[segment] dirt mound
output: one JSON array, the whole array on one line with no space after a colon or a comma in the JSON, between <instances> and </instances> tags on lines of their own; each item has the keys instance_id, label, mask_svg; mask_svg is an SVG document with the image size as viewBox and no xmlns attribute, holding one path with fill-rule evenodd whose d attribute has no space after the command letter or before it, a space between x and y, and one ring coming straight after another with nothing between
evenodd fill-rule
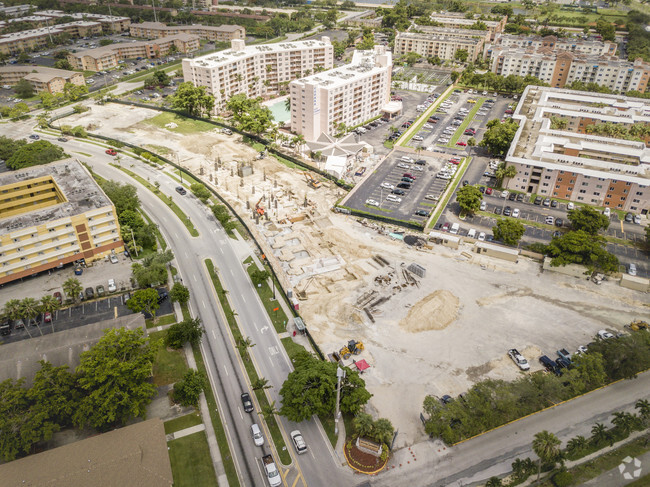
<instances>
[{"instance_id":1,"label":"dirt mound","mask_svg":"<svg viewBox=\"0 0 650 487\"><path fill-rule=\"evenodd\" d=\"M446 290L437 290L424 298L414 305L410 310L408 314L399 324L401 328L413 333L432 330L440 330L445 328L455 320L458 314L459 302L458 297Z\"/></svg>"}]
</instances>

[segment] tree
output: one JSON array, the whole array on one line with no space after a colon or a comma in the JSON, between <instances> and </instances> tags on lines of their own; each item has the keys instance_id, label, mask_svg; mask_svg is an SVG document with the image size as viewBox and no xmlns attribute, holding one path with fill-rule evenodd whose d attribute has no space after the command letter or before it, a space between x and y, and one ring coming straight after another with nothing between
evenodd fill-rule
<instances>
[{"instance_id":1,"label":"tree","mask_svg":"<svg viewBox=\"0 0 650 487\"><path fill-rule=\"evenodd\" d=\"M469 55L467 50L462 49L458 49L455 53L453 58L461 62L466 62L468 58Z\"/></svg>"},{"instance_id":2,"label":"tree","mask_svg":"<svg viewBox=\"0 0 650 487\"><path fill-rule=\"evenodd\" d=\"M391 443L394 433L394 428L392 424L389 419L383 418L378 418L374 423L373 433L372 435L373 439L379 443L384 443L388 445Z\"/></svg>"},{"instance_id":3,"label":"tree","mask_svg":"<svg viewBox=\"0 0 650 487\"><path fill-rule=\"evenodd\" d=\"M603 41L615 41L615 26L611 23L601 18L596 23L595 29L602 37Z\"/></svg>"},{"instance_id":4,"label":"tree","mask_svg":"<svg viewBox=\"0 0 650 487\"><path fill-rule=\"evenodd\" d=\"M6 161L6 166L11 169L15 170L37 165L47 164L54 161L59 160L67 156L64 151L60 146L51 143L45 140L39 140L19 147Z\"/></svg>"},{"instance_id":5,"label":"tree","mask_svg":"<svg viewBox=\"0 0 650 487\"><path fill-rule=\"evenodd\" d=\"M249 98L243 94L239 94L231 97L226 104L226 109L232 113L233 119L242 131L258 134L264 133L267 129L271 127L274 117L269 108L261 105L261 98Z\"/></svg>"},{"instance_id":6,"label":"tree","mask_svg":"<svg viewBox=\"0 0 650 487\"><path fill-rule=\"evenodd\" d=\"M341 59L345 53L346 45L345 43L336 41L337 40L333 40L332 42L333 48L333 53L335 58L337 59Z\"/></svg>"},{"instance_id":7,"label":"tree","mask_svg":"<svg viewBox=\"0 0 650 487\"><path fill-rule=\"evenodd\" d=\"M21 316L27 319L26 327L31 325L31 320L35 320L34 322L36 324L41 336L43 335L40 325L36 318L40 313L40 308L39 303L36 299L29 297L20 300Z\"/></svg>"},{"instance_id":8,"label":"tree","mask_svg":"<svg viewBox=\"0 0 650 487\"><path fill-rule=\"evenodd\" d=\"M60 305L58 301L54 296L50 295L46 295L41 298L39 308L41 313L45 313L47 312L52 313L56 310L59 309ZM52 319L51 324L52 328L52 332L54 332L54 322Z\"/></svg>"},{"instance_id":9,"label":"tree","mask_svg":"<svg viewBox=\"0 0 650 487\"><path fill-rule=\"evenodd\" d=\"M212 210L215 217L219 222L226 232L230 232L236 227L236 223L233 221L231 221L232 217L228 209L225 205L217 205L212 205Z\"/></svg>"},{"instance_id":10,"label":"tree","mask_svg":"<svg viewBox=\"0 0 650 487\"><path fill-rule=\"evenodd\" d=\"M361 412L354 417L353 423L356 433L360 437L366 437L370 438L373 432L374 426L374 421L371 415L365 412Z\"/></svg>"},{"instance_id":11,"label":"tree","mask_svg":"<svg viewBox=\"0 0 650 487\"><path fill-rule=\"evenodd\" d=\"M497 185L502 186L504 180L516 176L517 172L516 167L513 165L507 166L505 162L504 163L500 163L496 171L495 170L495 174L497 181Z\"/></svg>"},{"instance_id":12,"label":"tree","mask_svg":"<svg viewBox=\"0 0 650 487\"><path fill-rule=\"evenodd\" d=\"M113 43L113 41L112 39L104 38L102 39L100 39L99 44L101 46L105 46L109 45Z\"/></svg>"},{"instance_id":13,"label":"tree","mask_svg":"<svg viewBox=\"0 0 650 487\"><path fill-rule=\"evenodd\" d=\"M166 251L150 255L144 258L141 263L136 262L132 265L133 275L140 287L155 286L166 283L168 275L167 272L167 263L173 259L173 254L170 249Z\"/></svg>"},{"instance_id":14,"label":"tree","mask_svg":"<svg viewBox=\"0 0 650 487\"><path fill-rule=\"evenodd\" d=\"M172 302L178 302L182 305L186 304L189 300L190 292L188 288L179 282L175 282L170 291L170 298Z\"/></svg>"},{"instance_id":15,"label":"tree","mask_svg":"<svg viewBox=\"0 0 650 487\"><path fill-rule=\"evenodd\" d=\"M471 214L475 213L479 209L482 199L482 194L476 186L467 185L457 190L456 199L462 210Z\"/></svg>"},{"instance_id":16,"label":"tree","mask_svg":"<svg viewBox=\"0 0 650 487\"><path fill-rule=\"evenodd\" d=\"M635 415L631 413L625 412L614 412L612 422L618 429L627 436L637 423L639 418Z\"/></svg>"},{"instance_id":17,"label":"tree","mask_svg":"<svg viewBox=\"0 0 650 487\"><path fill-rule=\"evenodd\" d=\"M270 278L270 274L268 270L264 269L260 270L256 268L256 269L251 272L251 281L257 286L265 282Z\"/></svg>"},{"instance_id":18,"label":"tree","mask_svg":"<svg viewBox=\"0 0 650 487\"><path fill-rule=\"evenodd\" d=\"M30 110L29 106L25 102L20 102L9 109L7 116L13 121L18 120L25 116Z\"/></svg>"},{"instance_id":19,"label":"tree","mask_svg":"<svg viewBox=\"0 0 650 487\"><path fill-rule=\"evenodd\" d=\"M165 339L165 344L169 347L176 349L181 348L187 342L194 346L200 344L201 338L205 331L201 324L200 318L189 318L178 323L172 325L167 331Z\"/></svg>"},{"instance_id":20,"label":"tree","mask_svg":"<svg viewBox=\"0 0 650 487\"><path fill-rule=\"evenodd\" d=\"M280 391L282 398L282 406L279 412L292 421L300 422L309 418L315 414L333 414L335 407L337 378L336 374L337 364L321 361L306 352L299 352L294 358L295 369L289 374ZM360 409L369 399L371 395L365 388L365 382L359 376L358 372L346 368L346 375L341 384L341 401L340 408L342 412L357 413Z\"/></svg>"},{"instance_id":21,"label":"tree","mask_svg":"<svg viewBox=\"0 0 650 487\"><path fill-rule=\"evenodd\" d=\"M148 288L135 291L131 297L127 302L127 307L135 313L144 312L152 316L155 323L155 313L159 307L158 299L159 297L158 292L152 288Z\"/></svg>"},{"instance_id":22,"label":"tree","mask_svg":"<svg viewBox=\"0 0 650 487\"><path fill-rule=\"evenodd\" d=\"M563 266L571 263L583 265L591 269L599 269L605 272L611 272L616 270L618 266L618 260L616 256L608 252L605 248L605 242L604 238L599 236L590 234L582 230L568 232L558 237L553 238L546 248L547 254L552 257L551 266Z\"/></svg>"},{"instance_id":23,"label":"tree","mask_svg":"<svg viewBox=\"0 0 650 487\"><path fill-rule=\"evenodd\" d=\"M263 377L260 377L251 383L251 388L253 391L260 390L269 389L273 387L273 386L268 384L269 380Z\"/></svg>"},{"instance_id":24,"label":"tree","mask_svg":"<svg viewBox=\"0 0 650 487\"><path fill-rule=\"evenodd\" d=\"M88 88L85 84L83 85L78 85L68 82L64 86L64 93L66 97L71 101L77 101L83 97L84 95L88 94Z\"/></svg>"},{"instance_id":25,"label":"tree","mask_svg":"<svg viewBox=\"0 0 650 487\"><path fill-rule=\"evenodd\" d=\"M500 487L503 485L502 481L499 477L493 476L486 482L485 487Z\"/></svg>"},{"instance_id":26,"label":"tree","mask_svg":"<svg viewBox=\"0 0 650 487\"><path fill-rule=\"evenodd\" d=\"M503 218L498 220L496 225L493 229L494 238L501 241L505 244L511 246L516 246L519 242L524 234L525 228L521 222L517 220L507 218Z\"/></svg>"},{"instance_id":27,"label":"tree","mask_svg":"<svg viewBox=\"0 0 650 487\"><path fill-rule=\"evenodd\" d=\"M571 454L576 454L580 452L586 448L588 443L585 437L580 435L575 437L568 441L567 446L567 451Z\"/></svg>"},{"instance_id":28,"label":"tree","mask_svg":"<svg viewBox=\"0 0 650 487\"><path fill-rule=\"evenodd\" d=\"M600 229L605 230L609 227L609 218L596 210L592 207L588 206L582 206L573 210L569 210L567 216L574 230L581 230L589 234L596 235Z\"/></svg>"},{"instance_id":29,"label":"tree","mask_svg":"<svg viewBox=\"0 0 650 487\"><path fill-rule=\"evenodd\" d=\"M68 59L59 59L54 63L54 67L58 69L67 70L71 71L74 69Z\"/></svg>"},{"instance_id":30,"label":"tree","mask_svg":"<svg viewBox=\"0 0 650 487\"><path fill-rule=\"evenodd\" d=\"M50 363L40 360L41 368L34 377L32 386L27 393L29 399L38 413L57 426L67 426L71 424L73 414L78 400L74 374L70 372L67 365L55 367Z\"/></svg>"},{"instance_id":31,"label":"tree","mask_svg":"<svg viewBox=\"0 0 650 487\"><path fill-rule=\"evenodd\" d=\"M73 422L78 427L88 426L102 430L124 423L135 417L145 417L146 407L154 396L156 391L154 385L149 381L156 352L156 346L148 343L142 329L128 330L124 328L108 329L98 343L86 352L82 352L77 370L77 385L83 393L73 415Z\"/></svg>"},{"instance_id":32,"label":"tree","mask_svg":"<svg viewBox=\"0 0 650 487\"><path fill-rule=\"evenodd\" d=\"M179 110L183 111L192 116L202 116L205 114L209 115L212 111L214 107L214 96L207 93L205 86L196 87L190 82L183 82L178 87L176 92L171 98L172 107Z\"/></svg>"},{"instance_id":33,"label":"tree","mask_svg":"<svg viewBox=\"0 0 650 487\"><path fill-rule=\"evenodd\" d=\"M205 376L203 373L193 369L189 369L185 374L182 380L174 384L173 395L174 401L184 406L198 406L199 399L201 394L207 386L207 381Z\"/></svg>"},{"instance_id":34,"label":"tree","mask_svg":"<svg viewBox=\"0 0 650 487\"><path fill-rule=\"evenodd\" d=\"M203 184L199 183L193 183L190 185L190 189L192 192L201 202L206 203L210 197L211 193Z\"/></svg>"},{"instance_id":35,"label":"tree","mask_svg":"<svg viewBox=\"0 0 650 487\"><path fill-rule=\"evenodd\" d=\"M3 313L5 317L12 320L16 320L21 318L21 303L19 299L9 299L5 304L3 309Z\"/></svg>"},{"instance_id":36,"label":"tree","mask_svg":"<svg viewBox=\"0 0 650 487\"><path fill-rule=\"evenodd\" d=\"M263 404L262 407L261 411L262 415L267 422L271 419L274 415L279 414L279 411L277 410L275 401L270 402L272 403Z\"/></svg>"},{"instance_id":37,"label":"tree","mask_svg":"<svg viewBox=\"0 0 650 487\"><path fill-rule=\"evenodd\" d=\"M14 87L14 91L19 97L24 99L26 98L30 98L34 95L35 91L31 83L25 79L21 79Z\"/></svg>"},{"instance_id":38,"label":"tree","mask_svg":"<svg viewBox=\"0 0 650 487\"><path fill-rule=\"evenodd\" d=\"M400 58L400 61L405 63L411 66L415 65L422 57L420 54L413 52L409 52Z\"/></svg>"},{"instance_id":39,"label":"tree","mask_svg":"<svg viewBox=\"0 0 650 487\"><path fill-rule=\"evenodd\" d=\"M170 84L171 80L170 76L164 71L160 70L156 70L151 76L146 79L144 83L145 87L150 88L161 86L167 86Z\"/></svg>"},{"instance_id":40,"label":"tree","mask_svg":"<svg viewBox=\"0 0 650 487\"><path fill-rule=\"evenodd\" d=\"M591 430L591 440L596 446L603 444L611 439L611 434L604 425L600 423L596 423Z\"/></svg>"},{"instance_id":41,"label":"tree","mask_svg":"<svg viewBox=\"0 0 650 487\"><path fill-rule=\"evenodd\" d=\"M450 75L452 82L452 83L456 83L456 82L461 75L462 74L457 71L452 71L450 74Z\"/></svg>"},{"instance_id":42,"label":"tree","mask_svg":"<svg viewBox=\"0 0 650 487\"><path fill-rule=\"evenodd\" d=\"M5 136L0 136L0 159L8 160L17 150L27 144L26 140L22 139L12 139Z\"/></svg>"},{"instance_id":43,"label":"tree","mask_svg":"<svg viewBox=\"0 0 650 487\"><path fill-rule=\"evenodd\" d=\"M499 156L504 156L510 148L510 145L519 126L513 119L508 119L504 122L497 119L487 122L487 129L479 145L487 148L492 155Z\"/></svg>"},{"instance_id":44,"label":"tree","mask_svg":"<svg viewBox=\"0 0 650 487\"><path fill-rule=\"evenodd\" d=\"M64 282L62 286L63 290L67 296L75 302L77 302L79 298L80 293L82 292L83 288L79 280L75 278L69 278Z\"/></svg>"},{"instance_id":45,"label":"tree","mask_svg":"<svg viewBox=\"0 0 650 487\"><path fill-rule=\"evenodd\" d=\"M371 50L375 47L375 42L374 35L371 29L364 28L363 34L362 41L357 44L356 49L359 50Z\"/></svg>"},{"instance_id":46,"label":"tree","mask_svg":"<svg viewBox=\"0 0 650 487\"><path fill-rule=\"evenodd\" d=\"M121 215L124 211L129 210L135 212L139 211L140 203L135 186L128 184L121 184L115 181L109 180L105 180L100 184L103 190L116 207L117 214Z\"/></svg>"},{"instance_id":47,"label":"tree","mask_svg":"<svg viewBox=\"0 0 650 487\"><path fill-rule=\"evenodd\" d=\"M542 461L546 464L554 464L561 454L560 446L561 442L555 435L545 430L535 435L532 445L533 450L539 458L538 465L538 481L540 476Z\"/></svg>"}]
</instances>

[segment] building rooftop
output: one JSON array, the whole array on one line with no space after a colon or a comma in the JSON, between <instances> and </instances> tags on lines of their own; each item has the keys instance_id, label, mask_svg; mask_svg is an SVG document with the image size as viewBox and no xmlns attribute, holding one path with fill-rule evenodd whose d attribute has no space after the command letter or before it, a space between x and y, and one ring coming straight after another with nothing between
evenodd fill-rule
<instances>
[{"instance_id":1,"label":"building rooftop","mask_svg":"<svg viewBox=\"0 0 650 487\"><path fill-rule=\"evenodd\" d=\"M47 35L56 35L65 32L67 28L76 26L83 27L101 26L98 22L84 21L76 21L68 23L53 25L53 26L27 30L6 34L0 35L0 42L6 42L33 37Z\"/></svg>"},{"instance_id":2,"label":"building rooftop","mask_svg":"<svg viewBox=\"0 0 650 487\"><path fill-rule=\"evenodd\" d=\"M174 30L192 30L199 29L220 32L234 32L243 28L242 26L226 24L219 26L210 26L199 24L169 26L161 22L142 22L144 23L133 24L132 27L143 29Z\"/></svg>"},{"instance_id":3,"label":"building rooftop","mask_svg":"<svg viewBox=\"0 0 650 487\"><path fill-rule=\"evenodd\" d=\"M16 18L7 19L9 23L24 22L40 22L45 21L50 19L49 17L37 15L30 15L32 16L28 16Z\"/></svg>"},{"instance_id":4,"label":"building rooftop","mask_svg":"<svg viewBox=\"0 0 650 487\"><path fill-rule=\"evenodd\" d=\"M193 40L199 40L197 35L181 33L157 39L143 41L129 42L120 42L111 44L106 46L102 46L95 48L82 50L75 53L70 53L69 56L73 56L77 58L81 58L85 56L90 56L94 58L98 58L106 54L111 54L122 49L147 46L178 40L186 42Z\"/></svg>"},{"instance_id":5,"label":"building rooftop","mask_svg":"<svg viewBox=\"0 0 650 487\"><path fill-rule=\"evenodd\" d=\"M431 20L432 20L444 23L455 23L467 25L473 25L476 21L480 20L484 23L489 27L494 27L498 25L500 21L488 20L481 20L479 15L475 13L474 18L470 19L465 18L465 13L447 12L432 12L430 16Z\"/></svg>"},{"instance_id":6,"label":"building rooftop","mask_svg":"<svg viewBox=\"0 0 650 487\"><path fill-rule=\"evenodd\" d=\"M603 177L603 172L608 173L610 177L643 185L650 184L650 151L644 142L556 129L551 128L551 116L561 116L592 120L598 123L607 122L630 125L637 123L650 123L650 101L619 95L611 95L529 85L524 92L513 116L520 124L506 157L507 161L540 166L549 169L570 171L580 168L581 173L594 177ZM578 155L564 154L567 150Z\"/></svg>"},{"instance_id":7,"label":"building rooftop","mask_svg":"<svg viewBox=\"0 0 650 487\"><path fill-rule=\"evenodd\" d=\"M21 74L24 73L27 79L47 82L56 77L68 78L75 74L75 72L66 70L41 66L23 65L12 65L8 66L0 66L0 77L6 73L17 73Z\"/></svg>"},{"instance_id":8,"label":"building rooftop","mask_svg":"<svg viewBox=\"0 0 650 487\"><path fill-rule=\"evenodd\" d=\"M130 17L125 17L108 15L91 13L75 13L65 12L58 10L45 10L41 11L37 11L37 15L46 16L51 18L70 17L77 19L91 19L105 21L117 21L130 20Z\"/></svg>"},{"instance_id":9,"label":"building rooftop","mask_svg":"<svg viewBox=\"0 0 650 487\"><path fill-rule=\"evenodd\" d=\"M485 38L489 33L486 31L480 31L469 29L440 26L428 26L414 25L408 33L417 33L413 30L421 31L426 35L435 34L446 35L444 34L459 36L459 35L472 36L480 38ZM399 32L398 35L403 35L403 32Z\"/></svg>"},{"instance_id":10,"label":"building rooftop","mask_svg":"<svg viewBox=\"0 0 650 487\"><path fill-rule=\"evenodd\" d=\"M59 486L74 487L101 486L116 486L161 487L174 485L163 423L158 417L118 429L0 465L0 476L5 486Z\"/></svg>"},{"instance_id":11,"label":"building rooftop","mask_svg":"<svg viewBox=\"0 0 650 487\"><path fill-rule=\"evenodd\" d=\"M483 42L485 35L483 37L476 35L470 38L456 37L443 32L437 33L427 33L401 32L397 35L401 39L416 39L444 41L450 41L455 43L476 44ZM446 29L448 30L469 31L465 29Z\"/></svg>"},{"instance_id":12,"label":"building rooftop","mask_svg":"<svg viewBox=\"0 0 650 487\"><path fill-rule=\"evenodd\" d=\"M323 37L321 41L315 40L298 41L246 46L241 49L232 48L228 50L202 56L187 60L192 65L208 68L217 67L238 60L242 60L260 54L269 54L282 52L286 52L292 50L311 49L330 45L329 38ZM234 46L237 45L236 41L232 41Z\"/></svg>"},{"instance_id":13,"label":"building rooftop","mask_svg":"<svg viewBox=\"0 0 650 487\"><path fill-rule=\"evenodd\" d=\"M73 216L90 210L102 208L113 204L100 188L86 169L78 160L71 158L44 165L35 166L15 171L0 173L0 194L3 187L21 181L40 178L52 178L64 200L60 203L6 218L0 218L0 235L14 232L41 224L47 224L52 221Z\"/></svg>"}]
</instances>

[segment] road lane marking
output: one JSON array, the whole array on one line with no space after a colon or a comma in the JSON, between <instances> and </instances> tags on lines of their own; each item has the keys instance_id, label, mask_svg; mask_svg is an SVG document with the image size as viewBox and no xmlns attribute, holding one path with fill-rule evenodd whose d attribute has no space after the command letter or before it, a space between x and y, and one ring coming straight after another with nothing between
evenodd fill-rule
<instances>
[{"instance_id":1,"label":"road lane marking","mask_svg":"<svg viewBox=\"0 0 650 487\"><path fill-rule=\"evenodd\" d=\"M272 347L268 347L269 355L271 355L271 356L279 354L279 350L277 346L270 346Z\"/></svg>"},{"instance_id":2,"label":"road lane marking","mask_svg":"<svg viewBox=\"0 0 650 487\"><path fill-rule=\"evenodd\" d=\"M269 328L268 324L267 326L265 326L260 329L259 330L262 335L266 330L270 329Z\"/></svg>"},{"instance_id":3,"label":"road lane marking","mask_svg":"<svg viewBox=\"0 0 650 487\"><path fill-rule=\"evenodd\" d=\"M244 295L241 295L241 298L244 303L246 303L246 299L245 299Z\"/></svg>"},{"instance_id":4,"label":"road lane marking","mask_svg":"<svg viewBox=\"0 0 650 487\"><path fill-rule=\"evenodd\" d=\"M174 232L174 236L177 238L179 238L176 232Z\"/></svg>"},{"instance_id":5,"label":"road lane marking","mask_svg":"<svg viewBox=\"0 0 650 487\"><path fill-rule=\"evenodd\" d=\"M194 282L198 282L195 274L193 274L193 279L196 281Z\"/></svg>"},{"instance_id":6,"label":"road lane marking","mask_svg":"<svg viewBox=\"0 0 650 487\"><path fill-rule=\"evenodd\" d=\"M205 309L206 307L205 302L202 300L202 304Z\"/></svg>"},{"instance_id":7,"label":"road lane marking","mask_svg":"<svg viewBox=\"0 0 650 487\"><path fill-rule=\"evenodd\" d=\"M230 269L230 272L233 277L234 277L234 273L232 269Z\"/></svg>"},{"instance_id":8,"label":"road lane marking","mask_svg":"<svg viewBox=\"0 0 650 487\"><path fill-rule=\"evenodd\" d=\"M117 318L118 316L118 308L116 307L114 307L114 318Z\"/></svg>"},{"instance_id":9,"label":"road lane marking","mask_svg":"<svg viewBox=\"0 0 650 487\"><path fill-rule=\"evenodd\" d=\"M238 405L238 408L237 408L241 418L243 421L243 416L241 410L241 409Z\"/></svg>"},{"instance_id":10,"label":"road lane marking","mask_svg":"<svg viewBox=\"0 0 650 487\"><path fill-rule=\"evenodd\" d=\"M213 331L212 329L212 334L214 339L218 338L216 336L216 334L214 330Z\"/></svg>"},{"instance_id":11,"label":"road lane marking","mask_svg":"<svg viewBox=\"0 0 650 487\"><path fill-rule=\"evenodd\" d=\"M226 366L224 363L223 368L224 366L224 370L227 376L229 376L229 374Z\"/></svg>"},{"instance_id":12,"label":"road lane marking","mask_svg":"<svg viewBox=\"0 0 650 487\"><path fill-rule=\"evenodd\" d=\"M292 485L292 487L295 487L297 484L299 480L303 480L303 485L304 483L304 479L302 479L302 474L300 473L295 479ZM312 455L313 457L313 454Z\"/></svg>"}]
</instances>

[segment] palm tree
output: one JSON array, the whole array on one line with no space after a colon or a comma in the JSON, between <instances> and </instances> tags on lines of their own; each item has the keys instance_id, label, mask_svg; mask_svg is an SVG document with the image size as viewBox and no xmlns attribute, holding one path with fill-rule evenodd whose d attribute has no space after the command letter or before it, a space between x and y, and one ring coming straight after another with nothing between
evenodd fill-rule
<instances>
[{"instance_id":1,"label":"palm tree","mask_svg":"<svg viewBox=\"0 0 650 487\"><path fill-rule=\"evenodd\" d=\"M626 412L614 412L613 415L612 423L620 430L626 435L632 430L634 426L638 419L636 415Z\"/></svg>"},{"instance_id":2,"label":"palm tree","mask_svg":"<svg viewBox=\"0 0 650 487\"><path fill-rule=\"evenodd\" d=\"M584 449L587 445L587 441L585 437L579 435L571 439L567 444L567 451L570 453L576 453Z\"/></svg>"},{"instance_id":3,"label":"palm tree","mask_svg":"<svg viewBox=\"0 0 650 487\"><path fill-rule=\"evenodd\" d=\"M275 405L275 401L273 401L269 404L265 404L262 408L261 413L265 420L268 421L275 415L279 413Z\"/></svg>"},{"instance_id":4,"label":"palm tree","mask_svg":"<svg viewBox=\"0 0 650 487\"><path fill-rule=\"evenodd\" d=\"M268 385L269 380L263 377L260 377L251 383L251 386L252 390L260 390L269 389L273 387L272 385Z\"/></svg>"},{"instance_id":5,"label":"palm tree","mask_svg":"<svg viewBox=\"0 0 650 487\"><path fill-rule=\"evenodd\" d=\"M493 476L486 482L485 487L499 487L503 486L502 481L499 477Z\"/></svg>"},{"instance_id":6,"label":"palm tree","mask_svg":"<svg viewBox=\"0 0 650 487\"><path fill-rule=\"evenodd\" d=\"M69 278L63 283L62 287L66 295L70 298L76 303L78 300L79 295L82 291L82 286L79 280L75 278Z\"/></svg>"},{"instance_id":7,"label":"palm tree","mask_svg":"<svg viewBox=\"0 0 650 487\"><path fill-rule=\"evenodd\" d=\"M606 427L602 423L597 423L592 427L591 432L592 433L591 438L592 442L596 445L598 445L609 440L610 434Z\"/></svg>"},{"instance_id":8,"label":"palm tree","mask_svg":"<svg viewBox=\"0 0 650 487\"><path fill-rule=\"evenodd\" d=\"M644 422L647 422L650 418L650 401L643 399L645 400L638 400L635 404L635 408L638 410L641 417Z\"/></svg>"},{"instance_id":9,"label":"palm tree","mask_svg":"<svg viewBox=\"0 0 650 487\"><path fill-rule=\"evenodd\" d=\"M40 309L43 314L47 312L52 313L57 310L60 306L58 300L51 295L46 295L41 298ZM49 323L51 323L52 331L54 334L54 329L53 320Z\"/></svg>"},{"instance_id":10,"label":"palm tree","mask_svg":"<svg viewBox=\"0 0 650 487\"><path fill-rule=\"evenodd\" d=\"M369 436L372 434L374 427L374 422L371 415L367 413L360 413L354 418L353 423L354 427L358 436L365 437Z\"/></svg>"},{"instance_id":11,"label":"palm tree","mask_svg":"<svg viewBox=\"0 0 650 487\"><path fill-rule=\"evenodd\" d=\"M291 100L289 96L285 101L285 109L288 111L292 110L291 109Z\"/></svg>"},{"instance_id":12,"label":"palm tree","mask_svg":"<svg viewBox=\"0 0 650 487\"><path fill-rule=\"evenodd\" d=\"M12 320L16 320L21 317L21 313L20 300L16 299L11 299L5 303L3 313L6 317Z\"/></svg>"},{"instance_id":13,"label":"palm tree","mask_svg":"<svg viewBox=\"0 0 650 487\"><path fill-rule=\"evenodd\" d=\"M27 319L26 328L27 330L30 325L30 320L34 320L37 326L42 337L43 334L39 324L36 318L40 313L40 307L38 302L35 298L28 297L21 300L20 304L21 312L22 316Z\"/></svg>"},{"instance_id":14,"label":"palm tree","mask_svg":"<svg viewBox=\"0 0 650 487\"><path fill-rule=\"evenodd\" d=\"M294 137L292 141L295 147L296 152L300 153L301 151L300 150L305 141L305 137L301 134L299 134Z\"/></svg>"},{"instance_id":15,"label":"palm tree","mask_svg":"<svg viewBox=\"0 0 650 487\"><path fill-rule=\"evenodd\" d=\"M248 360L249 359L245 353L247 348L251 348L255 346L255 345L250 337L240 337L237 342L236 346L238 350L240 353L240 355Z\"/></svg>"},{"instance_id":16,"label":"palm tree","mask_svg":"<svg viewBox=\"0 0 650 487\"><path fill-rule=\"evenodd\" d=\"M390 444L394 433L394 428L392 424L388 419L384 418L380 418L374 422L373 430L373 437L377 442L381 443Z\"/></svg>"},{"instance_id":17,"label":"palm tree","mask_svg":"<svg viewBox=\"0 0 650 487\"><path fill-rule=\"evenodd\" d=\"M561 443L559 439L555 435L545 430L535 435L532 445L533 450L539 458L538 465L538 474L537 479L539 480L542 462L547 463L555 463L556 459L560 456L561 451L559 447Z\"/></svg>"}]
</instances>

